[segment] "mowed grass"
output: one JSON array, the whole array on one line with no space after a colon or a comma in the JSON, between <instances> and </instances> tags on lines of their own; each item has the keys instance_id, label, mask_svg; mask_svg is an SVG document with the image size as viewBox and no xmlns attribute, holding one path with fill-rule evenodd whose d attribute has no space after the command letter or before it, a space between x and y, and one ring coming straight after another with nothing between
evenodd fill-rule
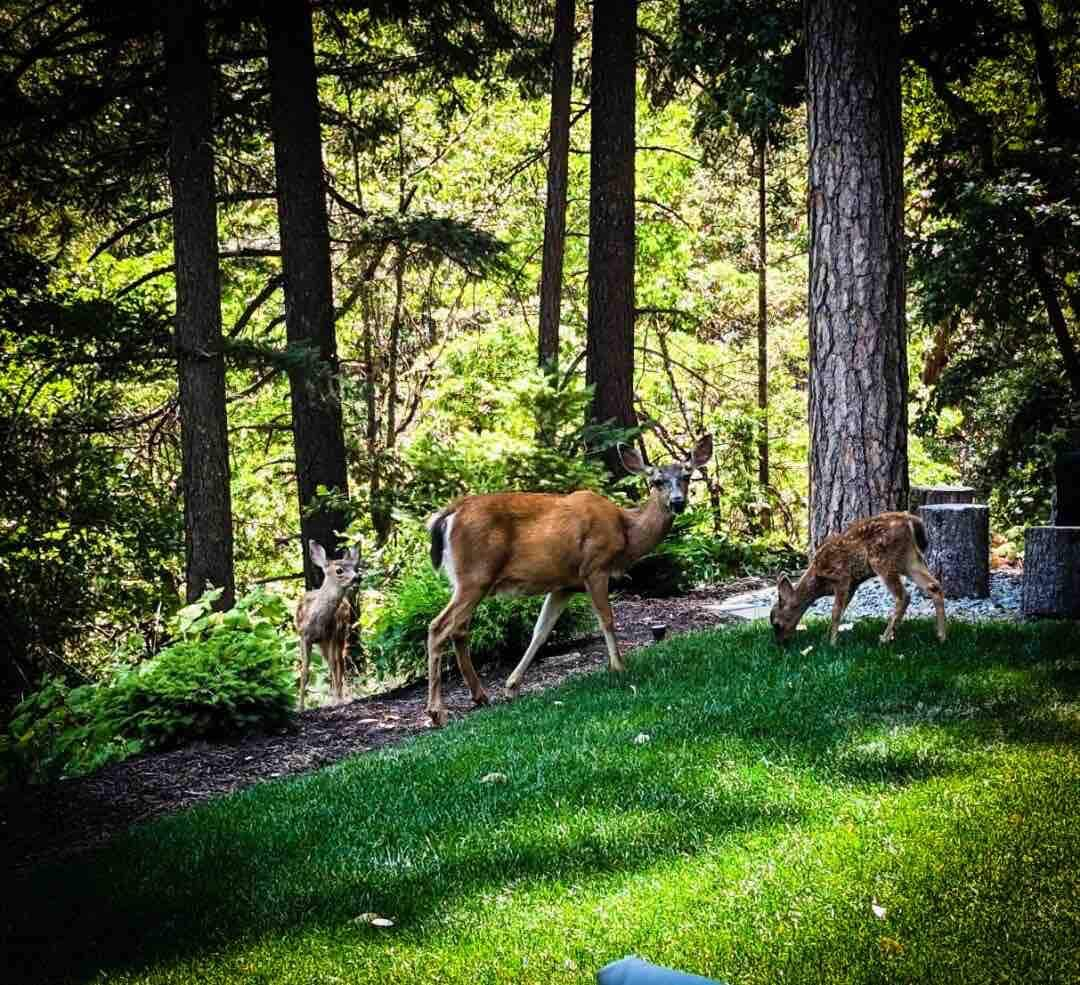
<instances>
[{"instance_id":1,"label":"mowed grass","mask_svg":"<svg viewBox=\"0 0 1080 985\"><path fill-rule=\"evenodd\" d=\"M589 983L601 965L629 953L730 982L1080 982L1080 628L1075 624L950 626L949 643L939 646L927 621L906 622L895 645L878 646L881 622L863 621L831 648L817 623L782 654L762 626L682 637L635 654L628 675L595 674L534 697L482 711L400 747L363 756L301 779L273 782L141 828L90 857L40 871L9 885L9 980L209 983ZM367 913L392 919L392 928L371 927Z\"/></svg>"}]
</instances>

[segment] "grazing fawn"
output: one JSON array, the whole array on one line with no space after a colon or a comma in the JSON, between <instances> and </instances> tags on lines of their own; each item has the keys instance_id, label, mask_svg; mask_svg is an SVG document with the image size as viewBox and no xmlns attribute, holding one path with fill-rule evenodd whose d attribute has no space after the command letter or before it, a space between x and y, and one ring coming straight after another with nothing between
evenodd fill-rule
<instances>
[{"instance_id":1,"label":"grazing fawn","mask_svg":"<svg viewBox=\"0 0 1080 985\"><path fill-rule=\"evenodd\" d=\"M923 552L929 544L924 524L919 517L905 512L885 512L853 523L842 532L828 537L817 550L807 571L794 586L785 574L778 582L778 600L770 612L770 621L778 642L785 643L794 632L805 610L819 597L834 596L830 642L836 644L841 618L855 589L864 581L877 574L896 601L895 609L881 637L881 642L891 641L909 603L909 596L899 576L907 575L931 597L936 610L938 639L946 639L944 597L940 585L927 568Z\"/></svg>"},{"instance_id":2,"label":"grazing fawn","mask_svg":"<svg viewBox=\"0 0 1080 985\"><path fill-rule=\"evenodd\" d=\"M528 667L575 591L587 590L606 641L610 670L623 671L608 594L609 581L653 549L670 529L675 514L685 510L690 477L712 457L712 438L708 434L698 441L688 460L661 467L646 466L638 452L620 445L619 454L626 470L647 479L651 496L643 506L626 510L594 492L581 490L570 494L513 493L467 496L453 503L429 519L432 564L445 570L452 587L451 601L430 624L428 638L429 696L427 710L435 726L447 723L447 712L441 696L441 653L447 642L452 640L459 667L477 705L489 700L473 667L468 646L469 625L477 604L488 594L547 595L526 652L506 682L508 696L515 696Z\"/></svg>"},{"instance_id":3,"label":"grazing fawn","mask_svg":"<svg viewBox=\"0 0 1080 985\"><path fill-rule=\"evenodd\" d=\"M341 560L328 560L324 548L312 539L309 544L311 560L324 571L324 578L320 588L305 594L296 611L295 623L299 636L301 659L301 671L299 707L303 711L308 678L311 646L319 643L328 668L333 696L340 701L343 695L346 645L352 618L352 608L345 595L358 576L359 550L353 546Z\"/></svg>"}]
</instances>

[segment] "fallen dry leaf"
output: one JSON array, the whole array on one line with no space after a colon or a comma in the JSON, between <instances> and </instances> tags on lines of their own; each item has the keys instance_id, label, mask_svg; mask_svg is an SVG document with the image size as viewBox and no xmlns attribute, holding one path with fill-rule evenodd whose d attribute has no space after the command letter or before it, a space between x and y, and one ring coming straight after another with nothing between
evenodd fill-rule
<instances>
[{"instance_id":1,"label":"fallen dry leaf","mask_svg":"<svg viewBox=\"0 0 1080 985\"><path fill-rule=\"evenodd\" d=\"M879 919L884 919L888 911L874 899L871 904L872 913Z\"/></svg>"},{"instance_id":2,"label":"fallen dry leaf","mask_svg":"<svg viewBox=\"0 0 1080 985\"><path fill-rule=\"evenodd\" d=\"M481 777L480 782L485 784L502 783L508 782L508 778L506 774L501 772L492 772Z\"/></svg>"},{"instance_id":3,"label":"fallen dry leaf","mask_svg":"<svg viewBox=\"0 0 1080 985\"><path fill-rule=\"evenodd\" d=\"M645 733L640 733L633 739L633 744L640 745L650 742L651 736Z\"/></svg>"},{"instance_id":4,"label":"fallen dry leaf","mask_svg":"<svg viewBox=\"0 0 1080 985\"><path fill-rule=\"evenodd\" d=\"M353 922L357 924L366 924L377 927L384 928L394 927L394 921L373 912L367 912L361 914L354 918Z\"/></svg>"},{"instance_id":5,"label":"fallen dry leaf","mask_svg":"<svg viewBox=\"0 0 1080 985\"><path fill-rule=\"evenodd\" d=\"M801 651L801 655L805 656L810 653L813 649L813 644L805 648Z\"/></svg>"}]
</instances>

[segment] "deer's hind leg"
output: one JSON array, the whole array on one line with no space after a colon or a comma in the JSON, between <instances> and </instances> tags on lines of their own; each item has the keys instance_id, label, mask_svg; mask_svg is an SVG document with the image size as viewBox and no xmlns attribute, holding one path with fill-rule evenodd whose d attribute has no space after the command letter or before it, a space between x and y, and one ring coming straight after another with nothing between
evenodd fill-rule
<instances>
[{"instance_id":1,"label":"deer's hind leg","mask_svg":"<svg viewBox=\"0 0 1080 985\"><path fill-rule=\"evenodd\" d=\"M536 653L545 642L557 621L571 599L573 592L568 590L556 590L547 595L535 625L531 641L524 655L507 680L506 687L508 697L516 697L523 677Z\"/></svg>"},{"instance_id":2,"label":"deer's hind leg","mask_svg":"<svg viewBox=\"0 0 1080 985\"><path fill-rule=\"evenodd\" d=\"M925 592L929 595L935 607L938 639L943 642L946 638L944 595L940 583L931 573L920 555L911 560L908 567L908 576Z\"/></svg>"}]
</instances>

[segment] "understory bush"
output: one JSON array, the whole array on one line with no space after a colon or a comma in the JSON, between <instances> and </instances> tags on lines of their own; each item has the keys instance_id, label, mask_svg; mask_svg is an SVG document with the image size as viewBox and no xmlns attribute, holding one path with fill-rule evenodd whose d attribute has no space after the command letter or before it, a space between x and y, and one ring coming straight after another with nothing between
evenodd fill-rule
<instances>
[{"instance_id":1,"label":"understory bush","mask_svg":"<svg viewBox=\"0 0 1080 985\"><path fill-rule=\"evenodd\" d=\"M426 672L426 642L429 622L448 604L450 593L447 580L425 563L405 575L396 585L391 596L377 618L366 642L367 653L376 671L383 676ZM543 596L501 596L487 597L476 609L470 629L470 650L477 664L505 652L519 657L527 646L543 602ZM556 626L549 640L569 639L594 631L595 619L586 595L574 596Z\"/></svg>"},{"instance_id":2,"label":"understory bush","mask_svg":"<svg viewBox=\"0 0 1080 985\"><path fill-rule=\"evenodd\" d=\"M199 738L220 738L257 729L270 730L289 723L295 698L289 658L293 644L278 630L284 603L267 593L253 593L224 614L210 611L214 591L180 612L173 623L178 638L154 658L136 666L119 668L103 683L71 687L59 678L50 678L16 708L7 739L8 770L17 779L30 780L79 775L143 751L171 748Z\"/></svg>"},{"instance_id":3,"label":"understory bush","mask_svg":"<svg viewBox=\"0 0 1080 985\"><path fill-rule=\"evenodd\" d=\"M656 548L631 568L625 581L619 583L618 588L649 597L667 597L677 595L697 586L712 584L747 574L770 575L778 571L790 571L805 566L806 556L781 540L764 536L751 540L739 540L713 532L709 510L703 507L689 511L677 517L670 533Z\"/></svg>"}]
</instances>

